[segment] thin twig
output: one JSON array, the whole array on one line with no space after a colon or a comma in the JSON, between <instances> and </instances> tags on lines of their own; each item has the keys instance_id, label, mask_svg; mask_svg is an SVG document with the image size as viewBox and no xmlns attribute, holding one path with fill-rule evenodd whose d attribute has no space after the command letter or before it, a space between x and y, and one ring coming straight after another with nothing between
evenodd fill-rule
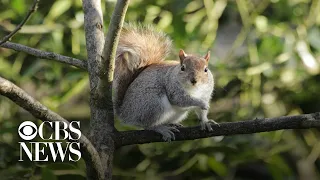
<instances>
[{"instance_id":1,"label":"thin twig","mask_svg":"<svg viewBox=\"0 0 320 180\"><path fill-rule=\"evenodd\" d=\"M81 69L87 70L87 62L83 60L81 60L74 58L66 56L65 56L51 52L48 52L33 48L23 45L15 43L9 42L0 45L0 47L16 50L14 51L19 51L24 52L31 55L35 56L39 58L53 60L63 63L71 65L77 67Z\"/></svg>"},{"instance_id":2,"label":"thin twig","mask_svg":"<svg viewBox=\"0 0 320 180\"><path fill-rule=\"evenodd\" d=\"M52 111L29 95L24 91L11 82L1 77L0 78L0 94L8 98L18 105L26 110L31 113L34 117L39 119L43 121L51 121L49 122L57 121L69 123L68 121L56 113ZM104 179L103 171L103 167L98 153L87 137L82 134L79 140L81 147L82 152L83 152L86 163L90 163L98 172L103 174L99 174L100 179Z\"/></svg>"},{"instance_id":3,"label":"thin twig","mask_svg":"<svg viewBox=\"0 0 320 180\"><path fill-rule=\"evenodd\" d=\"M191 140L210 137L219 136L226 136L240 134L249 134L263 132L267 132L279 130L284 129L301 129L316 128L320 128L320 112L315 113L298 115L294 116L286 116L273 118L257 119L245 121L233 122L219 123L220 126L212 125L213 131L210 132L201 130L200 126L193 127L181 128L179 133L175 133L175 141ZM163 142L162 136L154 131L144 130L137 130L133 131L127 131L119 132L116 138L116 147L135 144L142 144L154 142Z\"/></svg>"},{"instance_id":4,"label":"thin twig","mask_svg":"<svg viewBox=\"0 0 320 180\"><path fill-rule=\"evenodd\" d=\"M0 41L0 45L1 45L7 41L15 35L22 27L29 19L31 16L36 10L39 2L39 0L34 0L34 2L28 13L21 23L10 33L6 36Z\"/></svg>"}]
</instances>

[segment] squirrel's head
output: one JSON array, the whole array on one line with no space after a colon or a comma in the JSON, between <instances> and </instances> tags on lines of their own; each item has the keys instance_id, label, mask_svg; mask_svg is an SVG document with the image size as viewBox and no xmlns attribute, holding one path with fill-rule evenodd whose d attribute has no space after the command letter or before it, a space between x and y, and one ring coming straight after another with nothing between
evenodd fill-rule
<instances>
[{"instance_id":1,"label":"squirrel's head","mask_svg":"<svg viewBox=\"0 0 320 180\"><path fill-rule=\"evenodd\" d=\"M210 73L208 68L208 64L210 57L210 51L203 57L199 57L192 55L187 54L181 49L179 52L180 63L180 67L179 78L181 83L190 87L208 83L209 78L208 77L208 73Z\"/></svg>"}]
</instances>

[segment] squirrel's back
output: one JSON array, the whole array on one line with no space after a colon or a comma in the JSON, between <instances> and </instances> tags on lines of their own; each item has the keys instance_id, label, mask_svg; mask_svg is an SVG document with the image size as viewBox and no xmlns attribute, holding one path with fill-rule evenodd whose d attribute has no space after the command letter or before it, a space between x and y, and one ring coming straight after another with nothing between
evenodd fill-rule
<instances>
[{"instance_id":1,"label":"squirrel's back","mask_svg":"<svg viewBox=\"0 0 320 180\"><path fill-rule=\"evenodd\" d=\"M171 40L164 33L156 31L152 26L139 25L131 24L126 24L121 31L120 38L117 50L115 73L115 76L113 84L114 88L114 102L116 113L120 108L127 89L131 83L138 75L143 69L152 64L156 64L162 62L171 51Z\"/></svg>"}]
</instances>

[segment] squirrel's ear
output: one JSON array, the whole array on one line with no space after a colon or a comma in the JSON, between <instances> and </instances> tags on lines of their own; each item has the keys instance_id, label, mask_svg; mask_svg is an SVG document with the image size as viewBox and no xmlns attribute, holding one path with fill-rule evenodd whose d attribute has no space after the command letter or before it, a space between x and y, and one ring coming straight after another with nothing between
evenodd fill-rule
<instances>
[{"instance_id":1,"label":"squirrel's ear","mask_svg":"<svg viewBox=\"0 0 320 180\"><path fill-rule=\"evenodd\" d=\"M179 54L179 56L181 64L182 64L182 63L187 56L187 54L183 51L185 50L180 49Z\"/></svg>"},{"instance_id":2,"label":"squirrel's ear","mask_svg":"<svg viewBox=\"0 0 320 180\"><path fill-rule=\"evenodd\" d=\"M210 51L208 51L206 55L205 54L204 58L208 64L210 57Z\"/></svg>"}]
</instances>

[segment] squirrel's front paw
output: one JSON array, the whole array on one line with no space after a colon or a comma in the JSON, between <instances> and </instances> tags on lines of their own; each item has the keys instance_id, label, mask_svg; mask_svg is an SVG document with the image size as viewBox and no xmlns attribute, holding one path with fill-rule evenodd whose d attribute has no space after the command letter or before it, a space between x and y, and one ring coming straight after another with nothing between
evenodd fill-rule
<instances>
[{"instance_id":1,"label":"squirrel's front paw","mask_svg":"<svg viewBox=\"0 0 320 180\"><path fill-rule=\"evenodd\" d=\"M201 130L204 130L213 131L212 127L210 126L212 125L216 125L220 127L220 125L218 123L211 119L210 119L206 121L202 121L200 122Z\"/></svg>"},{"instance_id":2,"label":"squirrel's front paw","mask_svg":"<svg viewBox=\"0 0 320 180\"><path fill-rule=\"evenodd\" d=\"M146 129L151 130L152 130L157 132L161 134L163 136L163 140L167 142L170 142L171 140L175 140L175 136L174 132L180 132L176 127L172 127L163 125L160 125L158 126L151 127Z\"/></svg>"}]
</instances>

